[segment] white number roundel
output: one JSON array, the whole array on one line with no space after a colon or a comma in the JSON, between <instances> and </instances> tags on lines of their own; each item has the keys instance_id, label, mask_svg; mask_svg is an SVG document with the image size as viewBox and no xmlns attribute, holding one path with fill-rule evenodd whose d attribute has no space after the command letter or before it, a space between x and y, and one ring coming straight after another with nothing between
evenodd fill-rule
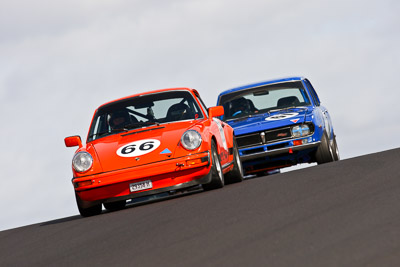
<instances>
[{"instance_id":1,"label":"white number roundel","mask_svg":"<svg viewBox=\"0 0 400 267\"><path fill-rule=\"evenodd\" d=\"M280 120L281 120L293 117L298 115L300 113L295 113L296 112L292 113L286 113L274 115L266 118L265 120L269 121Z\"/></svg>"},{"instance_id":2,"label":"white number roundel","mask_svg":"<svg viewBox=\"0 0 400 267\"><path fill-rule=\"evenodd\" d=\"M153 139L144 139L127 144L121 147L117 150L117 155L121 156L122 157L134 157L143 155L149 153L153 151L159 147L161 143L159 140Z\"/></svg>"}]
</instances>

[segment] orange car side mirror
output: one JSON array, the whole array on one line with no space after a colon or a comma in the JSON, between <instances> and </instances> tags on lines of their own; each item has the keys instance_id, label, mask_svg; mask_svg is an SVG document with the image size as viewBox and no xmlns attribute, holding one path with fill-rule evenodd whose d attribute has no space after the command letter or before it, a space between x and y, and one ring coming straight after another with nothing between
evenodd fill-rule
<instances>
[{"instance_id":1,"label":"orange car side mirror","mask_svg":"<svg viewBox=\"0 0 400 267\"><path fill-rule=\"evenodd\" d=\"M221 106L216 106L214 107L210 107L209 110L209 116L210 118L222 116L224 115L224 108Z\"/></svg>"},{"instance_id":2,"label":"orange car side mirror","mask_svg":"<svg viewBox=\"0 0 400 267\"><path fill-rule=\"evenodd\" d=\"M66 147L73 147L77 146L82 147L82 142L80 136L69 136L71 137L66 137L64 140Z\"/></svg>"}]
</instances>

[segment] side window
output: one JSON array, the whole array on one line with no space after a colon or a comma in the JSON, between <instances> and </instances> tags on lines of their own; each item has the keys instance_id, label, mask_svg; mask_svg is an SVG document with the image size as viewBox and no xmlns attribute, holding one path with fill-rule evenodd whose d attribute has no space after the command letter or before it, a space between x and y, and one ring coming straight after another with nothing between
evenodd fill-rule
<instances>
[{"instance_id":1,"label":"side window","mask_svg":"<svg viewBox=\"0 0 400 267\"><path fill-rule=\"evenodd\" d=\"M310 82L306 79L305 81L304 79L304 82L310 93L316 106L320 106L320 101L318 96Z\"/></svg>"}]
</instances>

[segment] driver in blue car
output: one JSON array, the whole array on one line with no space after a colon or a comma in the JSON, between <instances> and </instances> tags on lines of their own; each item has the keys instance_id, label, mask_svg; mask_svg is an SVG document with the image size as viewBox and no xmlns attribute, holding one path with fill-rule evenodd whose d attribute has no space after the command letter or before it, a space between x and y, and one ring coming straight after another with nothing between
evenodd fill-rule
<instances>
[{"instance_id":1,"label":"driver in blue car","mask_svg":"<svg viewBox=\"0 0 400 267\"><path fill-rule=\"evenodd\" d=\"M231 117L234 117L258 113L258 111L255 107L251 100L247 99L243 97L241 97L231 101L231 113L230 111Z\"/></svg>"}]
</instances>

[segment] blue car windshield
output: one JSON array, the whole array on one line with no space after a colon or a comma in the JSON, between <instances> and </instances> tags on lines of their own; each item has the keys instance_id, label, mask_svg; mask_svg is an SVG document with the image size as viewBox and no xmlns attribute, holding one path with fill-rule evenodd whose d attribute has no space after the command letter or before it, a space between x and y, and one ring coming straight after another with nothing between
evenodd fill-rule
<instances>
[{"instance_id":1,"label":"blue car windshield","mask_svg":"<svg viewBox=\"0 0 400 267\"><path fill-rule=\"evenodd\" d=\"M237 91L227 94L221 96L219 103L219 105L223 105L225 112L223 119L224 121L238 118L248 116L262 114L276 110L278 110L296 107L309 106L311 103L307 94L301 83L297 82L295 83L288 83L277 85L272 85Z\"/></svg>"}]
</instances>

